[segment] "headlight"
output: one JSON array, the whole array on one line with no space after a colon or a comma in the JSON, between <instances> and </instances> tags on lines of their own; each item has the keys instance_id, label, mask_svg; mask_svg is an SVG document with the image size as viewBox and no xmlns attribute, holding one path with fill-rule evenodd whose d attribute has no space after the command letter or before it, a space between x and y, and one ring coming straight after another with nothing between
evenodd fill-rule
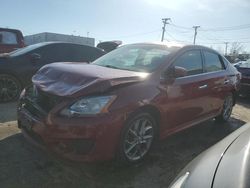
<instances>
[{"instance_id":1,"label":"headlight","mask_svg":"<svg viewBox=\"0 0 250 188\"><path fill-rule=\"evenodd\" d=\"M184 185L190 173L188 172L186 172L186 173L177 179L170 187L171 188L184 188Z\"/></svg>"},{"instance_id":2,"label":"headlight","mask_svg":"<svg viewBox=\"0 0 250 188\"><path fill-rule=\"evenodd\" d=\"M107 112L107 108L109 107L116 97L114 96L96 96L94 97L87 97L79 100L69 107L62 110L61 113L62 115L70 117L75 116L88 115L92 115L100 113Z\"/></svg>"}]
</instances>

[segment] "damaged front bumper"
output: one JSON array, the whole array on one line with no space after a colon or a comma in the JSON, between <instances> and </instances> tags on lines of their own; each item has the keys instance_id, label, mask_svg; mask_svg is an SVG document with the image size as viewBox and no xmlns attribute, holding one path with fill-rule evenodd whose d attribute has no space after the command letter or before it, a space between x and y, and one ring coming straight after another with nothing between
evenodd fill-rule
<instances>
[{"instance_id":1,"label":"damaged front bumper","mask_svg":"<svg viewBox=\"0 0 250 188\"><path fill-rule=\"evenodd\" d=\"M21 97L17 112L18 116L18 125L25 137L33 144L43 149L48 150L56 154L60 157L76 161L98 161L109 160L113 158L119 142L119 137L124 118L120 117L116 114L109 114L93 117L70 118L57 116L54 114L44 112L40 107L30 101L23 96Z\"/></svg>"}]
</instances>

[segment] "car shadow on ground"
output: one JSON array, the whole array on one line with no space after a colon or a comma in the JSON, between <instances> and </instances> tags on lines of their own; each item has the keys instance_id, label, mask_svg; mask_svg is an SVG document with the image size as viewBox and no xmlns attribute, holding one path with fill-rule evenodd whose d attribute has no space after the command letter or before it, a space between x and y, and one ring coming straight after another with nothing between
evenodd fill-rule
<instances>
[{"instance_id":1,"label":"car shadow on ground","mask_svg":"<svg viewBox=\"0 0 250 188\"><path fill-rule=\"evenodd\" d=\"M140 187L144 188L163 187L167 187L173 179L183 167L197 155L223 138L244 124L246 122L233 118L227 123L218 123L212 120L203 123L171 136L164 140L159 142L153 149L150 155L140 164L127 166L118 164L114 161L94 164L82 164L60 160L51 155L39 150L28 144L20 133L8 137L0 141L0 187L22 188L23 187L54 187L91 187Z\"/></svg>"},{"instance_id":2,"label":"car shadow on ground","mask_svg":"<svg viewBox=\"0 0 250 188\"><path fill-rule=\"evenodd\" d=\"M250 109L250 100L249 96L247 97L238 97L237 100L237 104L238 104L245 107L246 108Z\"/></svg>"}]
</instances>

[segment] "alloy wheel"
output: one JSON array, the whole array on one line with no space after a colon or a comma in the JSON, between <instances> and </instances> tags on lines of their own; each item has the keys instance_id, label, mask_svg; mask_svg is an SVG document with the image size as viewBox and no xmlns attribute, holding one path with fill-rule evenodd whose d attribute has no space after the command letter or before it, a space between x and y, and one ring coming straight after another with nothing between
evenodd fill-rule
<instances>
[{"instance_id":1,"label":"alloy wheel","mask_svg":"<svg viewBox=\"0 0 250 188\"><path fill-rule=\"evenodd\" d=\"M11 76L7 75L0 75L0 102L8 102L13 100L17 98L20 92L20 86L18 82Z\"/></svg>"},{"instance_id":2,"label":"alloy wheel","mask_svg":"<svg viewBox=\"0 0 250 188\"><path fill-rule=\"evenodd\" d=\"M228 96L225 100L224 102L223 109L223 119L228 120L231 115L233 107L233 100L232 96Z\"/></svg>"},{"instance_id":3,"label":"alloy wheel","mask_svg":"<svg viewBox=\"0 0 250 188\"><path fill-rule=\"evenodd\" d=\"M137 119L133 122L132 122L128 129L128 130L125 135L123 147L124 148L124 152L127 158L131 161L137 161L143 158L150 149L151 146L154 138L154 133L153 122L149 119L145 117Z\"/></svg>"}]
</instances>

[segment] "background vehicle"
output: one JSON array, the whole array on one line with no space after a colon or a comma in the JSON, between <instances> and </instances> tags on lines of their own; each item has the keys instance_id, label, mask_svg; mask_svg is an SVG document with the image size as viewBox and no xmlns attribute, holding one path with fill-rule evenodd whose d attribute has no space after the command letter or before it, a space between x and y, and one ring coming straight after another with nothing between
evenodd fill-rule
<instances>
[{"instance_id":1,"label":"background vehicle","mask_svg":"<svg viewBox=\"0 0 250 188\"><path fill-rule=\"evenodd\" d=\"M106 52L108 53L109 52L115 49L122 44L122 41L104 41L106 42L102 42L98 43L96 47L102 49Z\"/></svg>"},{"instance_id":2,"label":"background vehicle","mask_svg":"<svg viewBox=\"0 0 250 188\"><path fill-rule=\"evenodd\" d=\"M240 93L243 95L248 95L249 97L250 93L250 59L245 62L239 63L241 64L236 64L235 67L239 70L237 71L241 72L242 76L240 87Z\"/></svg>"},{"instance_id":3,"label":"background vehicle","mask_svg":"<svg viewBox=\"0 0 250 188\"><path fill-rule=\"evenodd\" d=\"M229 188L243 187L245 188L250 187L250 180L249 176L250 168L250 122L232 133L228 136L215 145L204 152L197 157L184 168L173 182L170 188L192 188L196 187L209 188L220 188L224 187Z\"/></svg>"},{"instance_id":4,"label":"background vehicle","mask_svg":"<svg viewBox=\"0 0 250 188\"><path fill-rule=\"evenodd\" d=\"M0 54L3 53L7 53L15 50L19 48L23 48L25 46L24 41L24 39L21 31L15 29L1 28L0 29Z\"/></svg>"},{"instance_id":5,"label":"background vehicle","mask_svg":"<svg viewBox=\"0 0 250 188\"><path fill-rule=\"evenodd\" d=\"M21 89L31 83L31 78L35 73L38 70L43 66L50 63L59 61L62 62L91 62L106 53L100 49L93 47L82 45L69 43L53 42L45 42L32 45L26 47L4 55L0 56L0 102L6 102L12 100L17 99L21 91Z\"/></svg>"},{"instance_id":6,"label":"background vehicle","mask_svg":"<svg viewBox=\"0 0 250 188\"><path fill-rule=\"evenodd\" d=\"M149 151L156 138L162 139L169 135L214 117L218 120L225 121L229 119L235 100L235 94L238 88L240 73L223 57L214 50L200 46L169 46L143 43L123 46L99 58L91 64L57 63L44 66L32 77L33 87L23 91L20 100L18 112L18 123L24 134L35 142L46 147L62 156L73 160L82 161L109 160L116 156L123 161L134 163L143 159Z\"/></svg>"}]
</instances>

